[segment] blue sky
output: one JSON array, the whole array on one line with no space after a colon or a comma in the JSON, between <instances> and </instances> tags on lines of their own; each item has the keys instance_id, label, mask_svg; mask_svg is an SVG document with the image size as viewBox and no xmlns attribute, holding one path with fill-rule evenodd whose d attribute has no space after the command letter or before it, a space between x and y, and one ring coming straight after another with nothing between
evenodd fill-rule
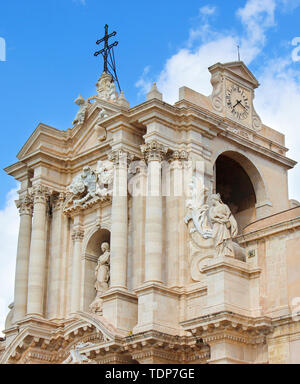
<instances>
[{"instance_id":1,"label":"blue sky","mask_svg":"<svg viewBox=\"0 0 300 384\"><path fill-rule=\"evenodd\" d=\"M0 298L0 326L7 307L13 296L14 265L18 218L13 202L16 197L14 180L5 174L3 168L15 162L16 155L40 121L60 129L70 128L77 109L74 100L80 92L85 98L95 94L95 84L102 71L101 57L95 58L93 54L97 48L95 41L103 35L105 23L109 24L111 31L116 29L119 43L116 52L119 79L126 96L132 106L144 101L146 92L153 81L157 81L165 100L172 103L176 100L179 86L185 85L208 95L211 89L207 67L217 62L233 61L237 59L236 43L241 46L241 57L262 84L256 93L255 106L264 123L286 134L286 145L292 149L287 155L300 162L300 114L300 60L294 50L300 35L300 0L239 0L213 1L189 0L184 2L177 0L128 1L74 0L12 0L0 2L0 37L6 41L6 61L0 61L0 126L2 137L0 144L0 239L9 245L1 250L0 292L6 291ZM290 174L290 197L300 200L300 172L297 166Z\"/></svg>"},{"instance_id":2,"label":"blue sky","mask_svg":"<svg viewBox=\"0 0 300 384\"><path fill-rule=\"evenodd\" d=\"M0 126L2 130L2 139L0 145L0 209L5 205L5 195L14 185L13 179L4 173L3 168L16 161L16 154L40 121L60 129L66 129L70 127L77 108L73 101L80 91L86 97L94 93L94 86L102 68L100 56L97 60L93 55L96 48L95 41L102 36L104 23L108 23L112 29L116 29L119 42L116 52L119 75L121 86L132 105L140 103L143 99L143 88L137 88L136 84L145 69L147 81L158 80L167 60L186 47L192 52L202 45L217 38L218 34L233 36L239 40L247 38L246 28L237 13L238 9L243 9L248 2L235 0L213 2L190 0L184 3L176 0L168 1L132 1L127 2L116 0L112 3L98 0L11 0L0 4L0 36L6 40L6 62L0 62ZM257 3L275 3L274 22L265 28L266 42L260 47L260 53L247 63L257 77L262 71L264 62L290 55L292 50L291 41L295 36L300 36L298 1L273 1L265 0ZM227 59L221 50L219 55L213 54L219 62ZM200 31L197 37L191 42L191 30ZM266 15L257 13L257 20L265 21ZM236 58L236 47L232 44L232 58ZM195 82L193 88L202 91L201 84ZM248 53L242 50L241 55L244 60ZM293 65L298 71L300 66L299 62ZM201 29L207 26L206 32L201 34ZM208 12L200 12L206 7Z\"/></svg>"}]
</instances>

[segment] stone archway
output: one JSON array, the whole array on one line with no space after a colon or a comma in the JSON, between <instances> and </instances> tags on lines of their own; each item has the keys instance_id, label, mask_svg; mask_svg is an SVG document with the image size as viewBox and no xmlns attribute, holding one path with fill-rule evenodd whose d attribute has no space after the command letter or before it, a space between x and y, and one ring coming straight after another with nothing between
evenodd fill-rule
<instances>
[{"instance_id":1,"label":"stone archway","mask_svg":"<svg viewBox=\"0 0 300 384\"><path fill-rule=\"evenodd\" d=\"M83 298L83 311L89 311L89 306L95 298L96 293L94 285L95 283L95 270L97 263L99 257L101 253L100 245L104 242L108 242L110 245L110 231L105 228L96 228L90 235L86 242L84 250L84 275Z\"/></svg>"},{"instance_id":2,"label":"stone archway","mask_svg":"<svg viewBox=\"0 0 300 384\"><path fill-rule=\"evenodd\" d=\"M226 151L219 154L215 162L215 188L217 193L220 193L222 199L230 208L236 219L241 230L248 224L269 214L269 208L266 187L262 177L256 166L245 156L238 152L232 151Z\"/></svg>"}]
</instances>

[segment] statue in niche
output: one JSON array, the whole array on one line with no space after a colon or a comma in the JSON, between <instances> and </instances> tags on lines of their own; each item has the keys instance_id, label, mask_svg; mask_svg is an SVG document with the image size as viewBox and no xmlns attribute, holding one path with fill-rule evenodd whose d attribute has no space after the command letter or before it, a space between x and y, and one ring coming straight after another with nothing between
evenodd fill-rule
<instances>
[{"instance_id":1,"label":"statue in niche","mask_svg":"<svg viewBox=\"0 0 300 384\"><path fill-rule=\"evenodd\" d=\"M95 313L102 311L102 299L99 297L109 288L110 274L110 248L109 243L105 242L101 244L102 255L100 255L98 261L95 271L96 283L95 281L96 297L90 306L90 310Z\"/></svg>"},{"instance_id":2,"label":"statue in niche","mask_svg":"<svg viewBox=\"0 0 300 384\"><path fill-rule=\"evenodd\" d=\"M100 257L99 257L97 266L95 272L96 280L95 287L98 295L98 291L101 294L108 289L110 277L110 248L109 243L105 242L101 244L101 249L103 253Z\"/></svg>"},{"instance_id":3,"label":"statue in niche","mask_svg":"<svg viewBox=\"0 0 300 384\"><path fill-rule=\"evenodd\" d=\"M238 232L238 228L237 223L228 206L222 202L221 198L219 194L213 194L210 199L211 201L211 206L209 210L209 218L212 224L213 228L213 238L215 243L216 253L217 257L225 257L223 256L231 257L235 256L232 238L236 236Z\"/></svg>"},{"instance_id":4,"label":"statue in niche","mask_svg":"<svg viewBox=\"0 0 300 384\"><path fill-rule=\"evenodd\" d=\"M79 95L75 102L80 108L76 115L74 120L73 121L73 125L80 124L80 125L83 124L85 119L87 107L88 107L88 101L84 101L86 100L80 95Z\"/></svg>"}]
</instances>

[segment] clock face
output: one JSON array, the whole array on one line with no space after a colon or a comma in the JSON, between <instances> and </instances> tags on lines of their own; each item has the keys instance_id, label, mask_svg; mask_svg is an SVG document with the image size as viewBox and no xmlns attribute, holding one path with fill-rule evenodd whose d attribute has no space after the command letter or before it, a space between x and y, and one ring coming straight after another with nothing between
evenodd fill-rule
<instances>
[{"instance_id":1,"label":"clock face","mask_svg":"<svg viewBox=\"0 0 300 384\"><path fill-rule=\"evenodd\" d=\"M247 96L245 91L240 87L237 85L233 85L227 89L226 94L226 103L227 107L231 113L234 117L240 120L245 120L248 116L250 111L249 100Z\"/></svg>"}]
</instances>

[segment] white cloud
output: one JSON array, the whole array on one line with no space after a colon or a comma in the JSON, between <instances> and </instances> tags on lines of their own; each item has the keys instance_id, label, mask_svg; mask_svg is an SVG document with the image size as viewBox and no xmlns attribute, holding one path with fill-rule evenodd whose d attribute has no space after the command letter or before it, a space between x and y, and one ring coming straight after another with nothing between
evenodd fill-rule
<instances>
[{"instance_id":1,"label":"white cloud","mask_svg":"<svg viewBox=\"0 0 300 384\"><path fill-rule=\"evenodd\" d=\"M7 194L5 207L0 212L0 242L1 246L0 251L0 261L1 265L0 272L0 334L4 327L6 317L9 311L8 306L13 300L14 290L15 265L19 224L19 214L14 202L18 197L17 190L18 188L12 190Z\"/></svg>"},{"instance_id":2,"label":"white cloud","mask_svg":"<svg viewBox=\"0 0 300 384\"><path fill-rule=\"evenodd\" d=\"M208 5L206 5L202 7L199 10L199 14L202 15L211 15L215 13L216 9L216 7L214 6Z\"/></svg>"},{"instance_id":3,"label":"white cloud","mask_svg":"<svg viewBox=\"0 0 300 384\"><path fill-rule=\"evenodd\" d=\"M241 49L241 58L248 66L262 52L267 42L267 35L276 24L275 15L276 10L287 10L289 6L294 8L300 4L300 0L248 0L243 8L239 9L236 14L242 25L239 31L226 31L214 30L209 22L209 11L203 12L203 16L199 23L199 28L192 29L185 48L181 49L167 60L160 74L152 80L157 82L158 88L162 92L165 101L172 103L178 100L178 88L184 85L207 95L211 93L210 74L207 68L211 65L218 62L225 62L237 60L237 49L235 45L239 44ZM275 60L264 61L255 73L261 84L260 88L256 91L255 107L264 123L280 131L286 135L286 145L291 149L288 156L300 161L299 151L300 139L299 131L300 123L300 116L298 112L300 101L300 69L291 71L292 57L282 57ZM290 197L300 200L300 165L289 173ZM151 77L148 70L147 79ZM141 78L139 83L143 85Z\"/></svg>"},{"instance_id":4,"label":"white cloud","mask_svg":"<svg viewBox=\"0 0 300 384\"><path fill-rule=\"evenodd\" d=\"M134 85L138 88L140 88L139 95L148 93L150 91L152 84L152 82L148 75L150 71L150 66L146 66L144 69L142 74L138 81Z\"/></svg>"}]
</instances>

